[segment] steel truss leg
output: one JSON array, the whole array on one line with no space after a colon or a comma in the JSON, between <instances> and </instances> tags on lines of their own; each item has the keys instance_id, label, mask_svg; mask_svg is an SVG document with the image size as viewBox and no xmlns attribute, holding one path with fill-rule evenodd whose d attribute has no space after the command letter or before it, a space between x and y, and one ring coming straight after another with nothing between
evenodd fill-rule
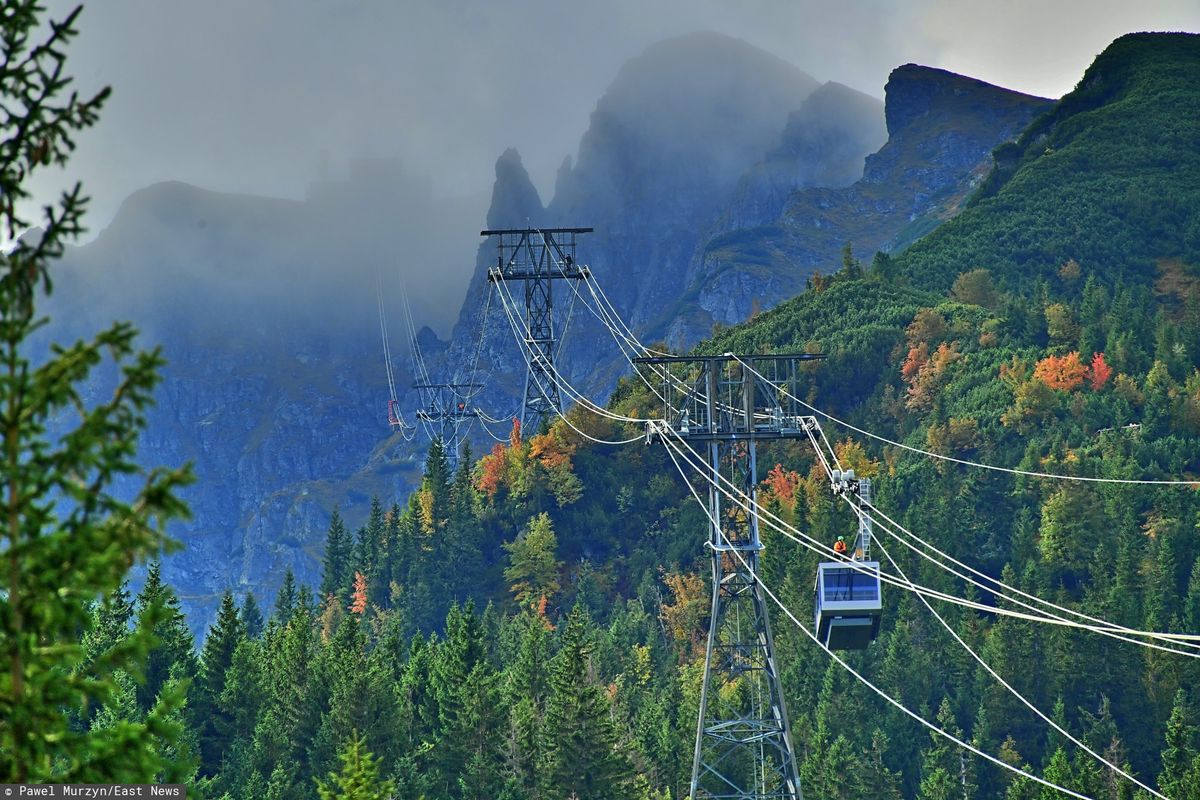
<instances>
[{"instance_id":1,"label":"steel truss leg","mask_svg":"<svg viewBox=\"0 0 1200 800\"><path fill-rule=\"evenodd\" d=\"M729 521L730 530L712 531L712 609L706 653L690 791L693 800L802 800L796 759L776 662L765 594L751 573L758 574L759 539L756 515L723 517L716 489L710 487L710 506L719 522ZM711 447L714 472L720 468L719 456L727 455L748 484L748 495L755 489L753 443L747 451L744 445Z\"/></svg>"}]
</instances>

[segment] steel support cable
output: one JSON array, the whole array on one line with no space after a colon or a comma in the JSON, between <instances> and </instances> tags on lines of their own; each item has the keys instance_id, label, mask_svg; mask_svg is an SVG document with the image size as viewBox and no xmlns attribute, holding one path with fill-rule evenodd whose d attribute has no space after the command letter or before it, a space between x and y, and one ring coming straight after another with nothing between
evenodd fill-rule
<instances>
[{"instance_id":1,"label":"steel support cable","mask_svg":"<svg viewBox=\"0 0 1200 800\"><path fill-rule=\"evenodd\" d=\"M581 278L595 302L595 308L579 293L574 281L569 282L575 297L581 301L587 309L608 331L624 357L635 373L651 392L666 404L668 401L654 384L649 381L639 368L633 359L639 354L672 355L648 347L639 341L616 311L593 276L586 274ZM694 388L672 374L668 368L648 365L654 374L666 380L672 381L686 393L693 396L704 397L703 393L696 393ZM555 260L561 274L566 277L562 263ZM726 410L733 410L728 405L718 404Z\"/></svg>"},{"instance_id":2,"label":"steel support cable","mask_svg":"<svg viewBox=\"0 0 1200 800\"><path fill-rule=\"evenodd\" d=\"M987 605L942 592L917 584L908 585L887 573L878 572L880 579L893 586L984 613L1001 615L1028 621L1086 630L1140 646L1193 658L1200 655L1120 635L1121 628L1108 623L1104 626L1086 624L1067 619L980 586L1006 600L1036 612L1031 614L996 606ZM832 558L859 572L868 572L848 557L835 553L822 543L758 505L722 475L717 475L720 480L733 486L732 492L713 479L702 456L681 439L692 457L684 456L695 470L727 498L747 512L755 505L761 521L765 519L766 525L793 541L827 559ZM887 526L880 524L881 528L903 543ZM1148 633L1127 629L1132 633L1151 637Z\"/></svg>"},{"instance_id":3,"label":"steel support cable","mask_svg":"<svg viewBox=\"0 0 1200 800\"><path fill-rule=\"evenodd\" d=\"M401 281L401 291L410 346L410 353L414 363L414 371L419 382L429 386L432 382L419 345L406 287ZM436 392L429 390L429 401L426 405L426 390L417 389L422 407L427 405L439 415L444 414L446 410L442 408ZM430 440L441 439L440 433L434 430L427 419L418 414L419 422Z\"/></svg>"},{"instance_id":4,"label":"steel support cable","mask_svg":"<svg viewBox=\"0 0 1200 800\"><path fill-rule=\"evenodd\" d=\"M890 704L934 733L1004 769L1032 780L1039 784L1080 800L1094 799L1059 785L1014 766L964 741L925 719L879 688L829 648L807 627L794 614L760 578L737 548L730 543L719 523L713 516L692 485L675 456L675 452L668 445L667 450L682 478L718 533L753 580L763 591L800 630L823 650L837 663L864 685ZM664 444L670 441L664 437Z\"/></svg>"},{"instance_id":5,"label":"steel support cable","mask_svg":"<svg viewBox=\"0 0 1200 800\"><path fill-rule=\"evenodd\" d=\"M642 343L620 316L611 301L597 282L595 289L599 294L611 314L613 319L626 331L626 335L631 342L635 343L637 347L647 354L662 356L671 356L671 353L657 350L649 347Z\"/></svg>"},{"instance_id":6,"label":"steel support cable","mask_svg":"<svg viewBox=\"0 0 1200 800\"><path fill-rule=\"evenodd\" d=\"M376 286L378 311L385 362L386 376L390 394L390 400L398 401L391 362L390 348L387 329L381 282L377 280Z\"/></svg>"},{"instance_id":7,"label":"steel support cable","mask_svg":"<svg viewBox=\"0 0 1200 800\"><path fill-rule=\"evenodd\" d=\"M935 565L961 579L999 598L1036 612L1042 616L1044 622L1072 622L1064 617L1042 608L1032 606L1005 593L1005 589L1029 599L1046 607L1097 624L1083 628L1097 632L1108 631L1170 642L1194 649L1200 649L1200 636L1140 630L1127 627L1062 606L1011 586L941 552L938 548L909 531L868 501L861 502L893 526L902 531L938 556L943 556L953 563L986 580L993 585L987 586L939 562L926 553L918 550L886 524L880 524L885 532ZM832 479L830 468L811 426L808 430L809 437L828 476ZM869 517L851 503L851 508L860 520L880 522L875 518ZM1156 647L1145 642L1129 639L1123 636L1115 636L1121 640L1151 647ZM1197 655L1170 648L1156 648L1191 657ZM828 449L828 439L822 436ZM829 453L836 457L830 447Z\"/></svg>"},{"instance_id":8,"label":"steel support cable","mask_svg":"<svg viewBox=\"0 0 1200 800\"><path fill-rule=\"evenodd\" d=\"M498 292L504 310L519 346L523 358L527 366L532 370L532 350L529 346L532 335L527 325L516 310L516 302L502 285ZM646 424L647 420L619 415L596 404L573 387L561 374L553 363L546 363L547 374L553 383L578 403L594 413L618 421ZM538 379L539 388L544 392L545 388ZM525 336L521 333L523 328Z\"/></svg>"},{"instance_id":9,"label":"steel support cable","mask_svg":"<svg viewBox=\"0 0 1200 800\"><path fill-rule=\"evenodd\" d=\"M1072 621L1038 607L1027 604L1006 595L991 587L984 586L952 570L948 570L957 577L962 579L1000 598L1020 605L1035 612L1037 616L1021 614L1018 618L1024 618L1034 621L1053 624L1061 623L1065 623L1071 626L1076 626ZM828 477L832 480L833 477L830 464L817 439L811 428L808 431L810 440L819 459ZM866 514L857 506L847 500L847 503L852 512L857 516L860 521L869 522L880 522ZM879 523L881 528L891 536L912 549L912 545L905 543L887 524ZM924 597L928 593L934 592L926 587L908 582L908 586L913 587L918 590L914 592ZM1092 621L1101 623L1104 628L1116 633L1118 629L1110 623L1104 620L1092 619ZM795 537L788 531L781 528L777 525L768 523L770 527L779 531L792 540L797 541ZM974 601L963 600L960 604L969 607L973 607L980 610L994 608L981 604L975 604L972 606L967 606L968 603L974 603ZM946 566L936 561L935 561L926 554L917 552L943 570L947 570ZM1119 640L1130 642L1141 645L1146 644L1138 640L1128 639L1120 635ZM1191 654L1179 651L1169 648L1163 648L1170 652L1190 656ZM1031 598L1043 603L1053 606L1055 605L1034 596L1030 595ZM1144 632L1125 629L1129 633L1148 635ZM1103 632L1092 626L1086 626L1085 629ZM800 533L794 526L788 526L793 532ZM1077 612L1072 612L1064 607L1058 607L1069 613L1079 613ZM825 443L828 448L828 440L825 438ZM811 537L805 536L806 539L812 540ZM776 517L775 517L776 521L783 522ZM829 455L833 455L831 449ZM901 588L907 588L902 585ZM956 602L955 599L950 602ZM762 512L764 516L766 512ZM869 503L863 503L869 505Z\"/></svg>"},{"instance_id":10,"label":"steel support cable","mask_svg":"<svg viewBox=\"0 0 1200 800\"><path fill-rule=\"evenodd\" d=\"M631 328L625 323L593 277L588 277L585 283L604 316L610 322L601 321L607 327L633 369L652 392L665 403L669 402L653 384L649 382L621 344L623 339L635 354L647 355L671 356L672 354L650 348L641 342L632 332ZM673 374L667 367L650 364L649 367L654 374L672 383L688 397L703 401L707 399L707 395ZM741 409L716 401L715 406L724 411L741 413ZM767 418L768 414L756 414L756 417Z\"/></svg>"},{"instance_id":11,"label":"steel support cable","mask_svg":"<svg viewBox=\"0 0 1200 800\"><path fill-rule=\"evenodd\" d=\"M671 356L672 354L650 348L639 340L616 311L594 277L587 276L584 282L596 303L599 313L584 301L588 309L608 330L634 372L654 395L666 405L670 404L668 399L642 372L634 359L637 354ZM652 372L681 391L685 398L693 398L703 402L707 400L707 395L673 374L668 367L648 364ZM740 414L743 410L715 400L715 406L723 411ZM755 418L770 418L770 414L756 413ZM626 344L633 353L632 357L626 349Z\"/></svg>"},{"instance_id":12,"label":"steel support cable","mask_svg":"<svg viewBox=\"0 0 1200 800\"><path fill-rule=\"evenodd\" d=\"M598 407L587 398L577 393L573 386L564 380L560 381L561 377L553 365L549 365L551 374L546 375L562 390L578 402L599 415L607 416L618 421L626 421L647 424L647 420L618 416ZM531 354L527 352L526 340L521 334L503 289L498 292L525 363L537 382L540 390L545 394L545 387L539 377L532 372ZM597 444L622 445L645 439L643 434L623 440L610 440L600 439L581 430L556 407L555 414L580 436Z\"/></svg>"},{"instance_id":13,"label":"steel support cable","mask_svg":"<svg viewBox=\"0 0 1200 800\"><path fill-rule=\"evenodd\" d=\"M574 307L580 295L575 291L568 306L568 310L561 333L559 337L558 346L554 352L554 357L556 361L561 355L573 315Z\"/></svg>"},{"instance_id":14,"label":"steel support cable","mask_svg":"<svg viewBox=\"0 0 1200 800\"><path fill-rule=\"evenodd\" d=\"M676 447L676 452L683 457L690 467L736 506L749 513L753 504L758 510L761 524L779 532L797 544L824 558L837 561L862 574L877 575L875 571L864 567L849 557L838 554L816 539L783 522L752 501L747 501L745 494L739 491L735 493L721 486L709 473L708 465L703 463L703 457L689 447L690 455L681 448ZM893 576L880 572L879 576L882 581L897 588L909 590L965 607L988 612L1006 613L1003 610L970 601L917 584L912 584L912 588ZM1034 621L1044 621L1045 618L1010 612L1014 616ZM731 483L724 475L719 475L720 480Z\"/></svg>"},{"instance_id":15,"label":"steel support cable","mask_svg":"<svg viewBox=\"0 0 1200 800\"><path fill-rule=\"evenodd\" d=\"M639 352L643 355L673 355L646 346L634 335L630 327L626 324L593 276L586 273L582 279L596 304L595 308L582 297L572 281L570 285L577 299L581 300L590 313L607 329L624 357L635 373L651 392L665 404L669 404L669 400L642 373L634 359ZM656 376L671 382L684 393L685 397L693 397L705 401L706 395L672 374L668 367L652 365L647 365ZM718 402L717 407L725 411L740 413L740 409ZM561 274L566 277L562 262L555 260ZM757 417L768 418L768 414L756 414Z\"/></svg>"},{"instance_id":16,"label":"steel support cable","mask_svg":"<svg viewBox=\"0 0 1200 800\"><path fill-rule=\"evenodd\" d=\"M410 350L414 363L414 372L419 382L429 386L433 383L418 341L417 333L406 286L402 280L401 287L406 325L410 343ZM461 436L466 436L471 426L470 421L464 426L461 419L453 418L453 432L449 441L445 441L440 431L436 431L427 419L418 413L418 420L430 440L439 440L444 444L457 443ZM441 398L435 389L417 389L422 409L427 405L444 421L450 410L442 406ZM462 397L451 381L450 392L467 403L473 395ZM472 373L474 373L482 343L482 328L481 338L477 346ZM415 437L415 427L413 437L405 437L406 442ZM490 293L487 302L490 304ZM485 304L485 318L487 309Z\"/></svg>"},{"instance_id":17,"label":"steel support cable","mask_svg":"<svg viewBox=\"0 0 1200 800\"><path fill-rule=\"evenodd\" d=\"M480 427L485 433L495 441L502 444L509 442L509 438L502 437L495 434L486 422L480 419Z\"/></svg>"},{"instance_id":18,"label":"steel support cable","mask_svg":"<svg viewBox=\"0 0 1200 800\"><path fill-rule=\"evenodd\" d=\"M377 301L387 380L389 392L389 417L394 411L402 438L406 442L410 442L415 438L417 427L406 423L399 409L399 403L395 385L389 336L387 330L385 309L381 281L377 280L376 284L377 294Z\"/></svg>"},{"instance_id":19,"label":"steel support cable","mask_svg":"<svg viewBox=\"0 0 1200 800\"><path fill-rule=\"evenodd\" d=\"M554 384L564 391L571 398L594 414L618 422L631 422L637 425L646 425L650 421L633 416L626 416L605 408L592 400L570 383L556 365L551 364L547 366ZM516 302L509 294L510 324L516 322L522 326L528 336L530 332L528 326L516 311ZM533 349L526 347L529 356L533 356ZM518 332L517 337L521 338Z\"/></svg>"},{"instance_id":20,"label":"steel support cable","mask_svg":"<svg viewBox=\"0 0 1200 800\"><path fill-rule=\"evenodd\" d=\"M490 308L494 286L489 284L489 288L486 296L484 309L480 318L480 328L475 350L471 364L470 372L466 382L472 385L476 380L478 369L478 362L483 346L486 333L486 323ZM452 385L451 390L463 403L468 403L484 389L483 385L473 390L469 385L465 394L458 392L457 388Z\"/></svg>"},{"instance_id":21,"label":"steel support cable","mask_svg":"<svg viewBox=\"0 0 1200 800\"><path fill-rule=\"evenodd\" d=\"M405 318L411 353L414 360L415 371L419 380L427 384L431 382L417 338L417 333L406 287L401 282L401 289Z\"/></svg>"},{"instance_id":22,"label":"steel support cable","mask_svg":"<svg viewBox=\"0 0 1200 800\"><path fill-rule=\"evenodd\" d=\"M1109 769L1162 800L1171 800L1120 767L1106 759L1053 720L1038 708L1001 676L968 644L961 637L925 597L918 594L920 601L947 631L972 657L981 666L1010 693L1048 725ZM876 543L900 578L911 585L904 571L891 556L881 542ZM843 500L853 508L853 503L843 495Z\"/></svg>"},{"instance_id":23,"label":"steel support cable","mask_svg":"<svg viewBox=\"0 0 1200 800\"><path fill-rule=\"evenodd\" d=\"M849 557L838 554L819 541L770 515L768 511L757 505L761 523L780 533L802 547L828 560L836 561L862 574L877 575L884 582L897 588L907 590L957 605L984 612L1001 614L1036 622L1049 621L1043 616L1036 616L1000 609L971 601L917 584L908 585L891 575L866 568ZM747 502L744 493L734 493L723 487L709 475L708 466L692 459L703 459L691 449L691 457L681 449L675 449L695 471L735 506L749 512L754 502ZM725 476L719 475L721 480L729 482ZM1080 627L1074 623L1066 624Z\"/></svg>"},{"instance_id":24,"label":"steel support cable","mask_svg":"<svg viewBox=\"0 0 1200 800\"><path fill-rule=\"evenodd\" d=\"M594 278L585 275L583 281L596 303L595 308L583 298L573 280L569 282L575 297L582 302L589 312L605 327L625 358L645 385L661 400L666 401L655 386L650 382L646 378L637 367L627 347L636 355L638 351L649 352L636 339L625 335L616 325L611 317L605 312L601 303L596 294L596 288L593 288ZM560 267L560 274L564 275L561 262L554 262ZM661 376L657 369L652 366L652 371Z\"/></svg>"},{"instance_id":25,"label":"steel support cable","mask_svg":"<svg viewBox=\"0 0 1200 800\"><path fill-rule=\"evenodd\" d=\"M1021 612L998 606L992 606L948 595L913 584L920 589L917 593L983 612L1034 622L1084 630L1135 645L1190 658L1200 658L1200 653L1186 651L1132 637L1139 636L1151 639L1167 640L1174 644L1189 647L1196 647L1190 642L1167 639L1161 634L1122 627L1111 623L1091 624L1070 619L1009 596L981 584L948 568L925 553L917 550L876 517L868 516L859 511L859 519L868 519L889 535L938 567L995 596L999 599L1027 609L1034 613ZM890 583L906 588L904 584L891 579ZM875 535L874 540L879 544L879 538ZM792 538L787 532L783 534Z\"/></svg>"},{"instance_id":26,"label":"steel support cable","mask_svg":"<svg viewBox=\"0 0 1200 800\"><path fill-rule=\"evenodd\" d=\"M1005 600L1029 608L1030 606L1006 594L1001 590L1007 590L1056 611L1083 619L1107 630L1171 642L1200 650L1200 635L1140 630L1117 624L1046 600L1003 582L941 551L935 546L913 533L868 501L862 504L879 516L871 518L877 522L884 520L887 524L882 526L889 534L907 547L951 574ZM993 584L989 586L967 576L939 561L894 532L899 531L919 543L925 550L929 550L957 566ZM1053 619L1064 618L1046 611Z\"/></svg>"},{"instance_id":27,"label":"steel support cable","mask_svg":"<svg viewBox=\"0 0 1200 800\"><path fill-rule=\"evenodd\" d=\"M1192 647L1186 640L1190 638L1185 635L1157 634L1153 632L1139 631L1122 626L1118 626L1112 623L1085 615L1059 606L1031 595L1026 595L1039 602L1077 616L1101 623L1099 626L1076 623L1046 612L1043 609L1035 607L1000 593L999 596L1011 602L1037 612L1036 616L995 607L976 603L935 591L922 587L922 588L929 596L933 596L946 601L968 606L989 613L995 613L1046 623L1057 624L1084 629L1110 636L1117 639L1152 648L1187 656L1193 656L1193 654L1181 651L1168 647L1164 647L1118 635L1116 631L1124 631L1136 636L1143 636L1149 638L1157 638L1169 641L1182 643ZM822 438L832 457L836 460L836 454L831 447L823 430L821 430ZM766 378L751 366L747 364L741 359L736 359L753 373L765 380ZM994 589L980 585L976 581L971 581L964 576L960 575L957 576L969 581L982 588L990 593L997 594ZM823 546L818 542L808 537L815 544L815 551L828 556ZM786 534L795 541L800 542L786 530L781 529L778 524L770 526ZM778 523L787 526L787 523L775 517L770 512L766 512L766 516L773 518ZM822 455L822 461L828 473L829 467ZM713 480L707 474L707 472L702 470L702 474L709 480ZM798 400L796 401L807 407L814 408L810 405ZM900 582L892 581L896 585L905 588ZM736 502L736 498L729 495L728 492L723 492L728 496ZM897 536L893 532L889 530L889 535ZM718 476L723 480L729 481L723 476ZM941 568L946 569L944 565L938 564ZM698 457L694 450L691 452ZM790 395L785 389L785 394ZM664 431L669 429L664 426ZM810 432L810 438L814 435ZM816 450L820 453L820 447ZM813 444L817 445L814 439ZM734 487L736 491L741 491ZM1014 590L1022 594L1019 590ZM1200 638L1200 637L1189 637L1192 638ZM691 449L689 444L688 448Z\"/></svg>"},{"instance_id":28,"label":"steel support cable","mask_svg":"<svg viewBox=\"0 0 1200 800\"><path fill-rule=\"evenodd\" d=\"M503 424L506 422L511 422L512 419L494 418L481 410L477 410L477 412L484 421L494 424Z\"/></svg>"},{"instance_id":29,"label":"steel support cable","mask_svg":"<svg viewBox=\"0 0 1200 800\"><path fill-rule=\"evenodd\" d=\"M1067 475L1024 470L997 466L967 460L932 452L898 442L871 432L840 419L792 395L784 389L783 393L797 403L843 427L884 443L915 453L929 457L967 466L1024 476L1082 482L1142 485L1185 486L1200 486L1200 481L1105 478ZM752 367L741 359L733 357L761 378L766 379Z\"/></svg>"},{"instance_id":30,"label":"steel support cable","mask_svg":"<svg viewBox=\"0 0 1200 800\"><path fill-rule=\"evenodd\" d=\"M508 442L507 438L500 437L493 433L488 424L504 424L512 420L494 418L480 409L475 409L480 420L482 429L486 431L492 438L499 442Z\"/></svg>"}]
</instances>

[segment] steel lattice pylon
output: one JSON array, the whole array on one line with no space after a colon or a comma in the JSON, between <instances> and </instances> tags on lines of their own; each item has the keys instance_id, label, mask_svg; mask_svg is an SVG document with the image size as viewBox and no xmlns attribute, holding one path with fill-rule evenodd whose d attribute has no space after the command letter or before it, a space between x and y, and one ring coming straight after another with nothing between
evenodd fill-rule
<instances>
[{"instance_id":1,"label":"steel lattice pylon","mask_svg":"<svg viewBox=\"0 0 1200 800\"><path fill-rule=\"evenodd\" d=\"M592 228L530 228L526 229L484 230L481 235L496 238L498 251L497 266L489 271L489 281L496 282L520 281L524 286L525 324L525 346L529 352L529 364L524 389L521 416L522 431L549 415L562 412L561 401L554 363L557 351L553 311L553 281L557 279L585 279L588 271L575 262L576 235L591 232Z\"/></svg>"},{"instance_id":2,"label":"steel lattice pylon","mask_svg":"<svg viewBox=\"0 0 1200 800\"><path fill-rule=\"evenodd\" d=\"M416 382L411 387L419 392L424 405L416 411L417 419L426 425L431 435L440 441L451 470L456 472L461 449L471 423L479 418L479 413L462 398L470 398L482 388L482 383L428 383Z\"/></svg>"},{"instance_id":3,"label":"steel lattice pylon","mask_svg":"<svg viewBox=\"0 0 1200 800\"><path fill-rule=\"evenodd\" d=\"M796 408L786 407L782 388L797 396L798 362L822 358L815 354L740 357L727 354L720 356L643 358L635 361L652 366L662 380L663 418L671 430L658 433L702 446L715 483L727 479L750 498L749 510L724 502L718 487L710 482L708 498L709 534L707 544L712 560L712 601L690 790L692 800L802 800L798 768L775 656L765 593L757 579L761 544L758 526L756 441L805 437ZM753 362L766 379L757 378L738 361Z\"/></svg>"}]
</instances>

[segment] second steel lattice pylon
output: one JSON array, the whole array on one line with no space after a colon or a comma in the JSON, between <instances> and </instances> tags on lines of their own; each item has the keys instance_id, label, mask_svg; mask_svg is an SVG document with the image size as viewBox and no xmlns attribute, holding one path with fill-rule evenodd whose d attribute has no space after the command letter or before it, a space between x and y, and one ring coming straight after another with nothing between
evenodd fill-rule
<instances>
[{"instance_id":1,"label":"second steel lattice pylon","mask_svg":"<svg viewBox=\"0 0 1200 800\"><path fill-rule=\"evenodd\" d=\"M690 789L692 800L802 800L798 766L778 671L765 593L758 579L760 541L756 499L758 480L756 442L763 440L807 437L795 408L786 407L788 395L798 395L799 363L824 357L816 354L776 356L722 356L640 358L635 361L654 370L662 385L664 427L654 435L671 438L704 453L705 466L716 481L727 480L750 499L746 506L725 503L717 485L710 483L707 510L711 525L707 542L712 564L712 601ZM753 364L758 376L740 362Z\"/></svg>"}]
</instances>

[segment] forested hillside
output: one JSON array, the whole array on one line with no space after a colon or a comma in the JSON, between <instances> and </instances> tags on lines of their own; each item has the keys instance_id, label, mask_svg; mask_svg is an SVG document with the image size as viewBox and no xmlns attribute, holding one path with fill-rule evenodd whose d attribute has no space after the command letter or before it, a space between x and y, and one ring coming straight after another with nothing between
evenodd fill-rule
<instances>
[{"instance_id":1,"label":"forested hillside","mask_svg":"<svg viewBox=\"0 0 1200 800\"><path fill-rule=\"evenodd\" d=\"M1200 177L1200 117L1180 110L1196 106L1196 83L1200 73L1195 34L1131 34L1114 41L1087 70L1075 90L1035 122L1013 143L999 147L996 153L997 166L971 208L912 247L903 257L911 277L945 289L964 266L988 268L1006 287L1036 293L1035 281L1054 281L1058 268L1073 258L1111 286L1118 281L1148 285L1167 258L1193 265L1200 261L1200 222L1193 195Z\"/></svg>"},{"instance_id":2,"label":"forested hillside","mask_svg":"<svg viewBox=\"0 0 1200 800\"><path fill-rule=\"evenodd\" d=\"M1200 474L1200 120L1184 110L1200 107L1200 36L1138 34L1115 41L1069 95L999 153L1001 166L964 213L899 255L860 264L850 251L797 297L700 345L702 353L825 352L830 358L807 371L806 403L887 441L823 420L842 462L876 481L876 506L944 553L1030 594L1135 630L1200 633L1200 499L1192 486L1104 482L1122 480L1195 480ZM641 428L577 408L541 431L520 431L453 474L437 444L430 449L421 486L407 498L383 498L358 529L335 515L327 535L320 586L298 586L289 574L265 622L253 599L228 596L199 653L156 568L135 603L119 591L92 610L82 671L107 669L92 658L125 639L133 612L164 607L143 681L119 672L122 691L73 719L78 731L138 721L190 679L171 756L191 768L196 791L210 797L395 797L446 800L678 800L686 796L707 627L706 520L662 449L639 440L612 447L592 441L635 439ZM1174 800L1200 797L1200 660L986 609L1001 604L878 532L878 543L915 582L986 606L936 605L955 633L1016 690L1096 751ZM807 797L1043 800L1060 794L961 752L885 704L778 614L775 639ZM1032 715L909 593L887 587L881 636L847 661L903 705L1002 761L1092 798L1147 797ZM763 447L760 501L780 518L826 543L856 529L806 444ZM800 620L811 619L815 556L769 529L762 576ZM635 420L657 413L651 392L632 375L622 380L608 407ZM1036 477L949 463L896 444L969 461L1097 482Z\"/></svg>"}]
</instances>

